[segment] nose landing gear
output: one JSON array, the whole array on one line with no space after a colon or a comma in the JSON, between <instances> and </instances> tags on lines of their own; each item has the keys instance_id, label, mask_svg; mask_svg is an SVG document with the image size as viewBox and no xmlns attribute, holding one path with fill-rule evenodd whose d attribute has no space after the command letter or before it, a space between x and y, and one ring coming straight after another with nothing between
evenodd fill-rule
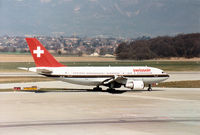
<instances>
[{"instance_id":1,"label":"nose landing gear","mask_svg":"<svg viewBox=\"0 0 200 135\"><path fill-rule=\"evenodd\" d=\"M152 91L152 85L150 83L148 86L148 91Z\"/></svg>"}]
</instances>

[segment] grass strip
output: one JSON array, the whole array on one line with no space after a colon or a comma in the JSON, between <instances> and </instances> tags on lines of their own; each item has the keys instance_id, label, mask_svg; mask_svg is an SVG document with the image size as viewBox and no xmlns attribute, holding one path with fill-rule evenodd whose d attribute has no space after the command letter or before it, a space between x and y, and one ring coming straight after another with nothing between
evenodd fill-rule
<instances>
[{"instance_id":1,"label":"grass strip","mask_svg":"<svg viewBox=\"0 0 200 135\"><path fill-rule=\"evenodd\" d=\"M47 81L51 81L55 80L50 78L44 77L0 77L0 83L19 83L32 82L36 82Z\"/></svg>"},{"instance_id":2,"label":"grass strip","mask_svg":"<svg viewBox=\"0 0 200 135\"><path fill-rule=\"evenodd\" d=\"M193 81L180 81L166 82L161 83L156 86L157 87L161 87L176 88L200 88L200 80L197 80Z\"/></svg>"},{"instance_id":3,"label":"grass strip","mask_svg":"<svg viewBox=\"0 0 200 135\"><path fill-rule=\"evenodd\" d=\"M64 65L71 66L145 66L154 67L162 69L166 71L200 71L200 61L115 61L105 62L101 61L103 62L63 62ZM19 70L16 68L21 67L33 67L36 65L32 62L0 62L0 72L20 72L23 70Z\"/></svg>"}]
</instances>

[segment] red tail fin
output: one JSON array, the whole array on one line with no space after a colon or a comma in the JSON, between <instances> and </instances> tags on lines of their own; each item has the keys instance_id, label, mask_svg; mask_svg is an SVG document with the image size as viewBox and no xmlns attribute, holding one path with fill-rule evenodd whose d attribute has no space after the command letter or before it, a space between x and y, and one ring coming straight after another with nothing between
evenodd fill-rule
<instances>
[{"instance_id":1,"label":"red tail fin","mask_svg":"<svg viewBox=\"0 0 200 135\"><path fill-rule=\"evenodd\" d=\"M34 59L36 66L37 67L62 67L66 66L62 64L57 61L45 48L36 38L26 38L26 40L28 44L30 51Z\"/></svg>"}]
</instances>

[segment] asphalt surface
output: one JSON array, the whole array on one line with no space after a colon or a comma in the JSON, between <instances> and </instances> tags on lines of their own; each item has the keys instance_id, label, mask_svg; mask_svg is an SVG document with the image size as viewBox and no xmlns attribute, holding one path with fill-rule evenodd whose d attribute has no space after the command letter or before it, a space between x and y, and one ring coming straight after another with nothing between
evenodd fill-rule
<instances>
[{"instance_id":1,"label":"asphalt surface","mask_svg":"<svg viewBox=\"0 0 200 135\"><path fill-rule=\"evenodd\" d=\"M187 81L187 80L191 81L196 80L200 80L200 72L189 72L183 71L185 72L168 72L170 76L171 77L167 80L166 81L166 82L177 81Z\"/></svg>"},{"instance_id":2,"label":"asphalt surface","mask_svg":"<svg viewBox=\"0 0 200 135\"><path fill-rule=\"evenodd\" d=\"M29 72L0 72L0 77L39 77L42 75L35 74L37 73Z\"/></svg>"},{"instance_id":3,"label":"asphalt surface","mask_svg":"<svg viewBox=\"0 0 200 135\"><path fill-rule=\"evenodd\" d=\"M115 93L113 94L105 92L88 92L87 90L79 91L51 92L40 93L28 92L0 92L0 135L25 135L27 134L32 135L63 135L70 134L77 135L81 134L94 135L100 135L104 134L109 135L131 135L129 134L140 135L196 135L200 135L200 89L183 88L183 89L155 88L153 92L143 91L137 91L127 92L119 94Z\"/></svg>"}]
</instances>

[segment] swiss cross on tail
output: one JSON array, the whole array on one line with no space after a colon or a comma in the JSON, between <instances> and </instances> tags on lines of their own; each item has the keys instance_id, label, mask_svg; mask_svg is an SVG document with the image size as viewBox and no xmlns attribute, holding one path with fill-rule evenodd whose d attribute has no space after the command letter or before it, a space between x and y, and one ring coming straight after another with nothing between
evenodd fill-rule
<instances>
[{"instance_id":1,"label":"swiss cross on tail","mask_svg":"<svg viewBox=\"0 0 200 135\"><path fill-rule=\"evenodd\" d=\"M33 53L38 55L37 56L38 58L42 55L40 54L44 54L44 50L41 50L39 45L38 47L37 45L37 50L33 50Z\"/></svg>"},{"instance_id":2,"label":"swiss cross on tail","mask_svg":"<svg viewBox=\"0 0 200 135\"><path fill-rule=\"evenodd\" d=\"M26 38L26 40L28 44L30 51L34 59L36 66L37 67L62 67L66 66L62 64L57 61L45 48L36 38Z\"/></svg>"}]
</instances>

